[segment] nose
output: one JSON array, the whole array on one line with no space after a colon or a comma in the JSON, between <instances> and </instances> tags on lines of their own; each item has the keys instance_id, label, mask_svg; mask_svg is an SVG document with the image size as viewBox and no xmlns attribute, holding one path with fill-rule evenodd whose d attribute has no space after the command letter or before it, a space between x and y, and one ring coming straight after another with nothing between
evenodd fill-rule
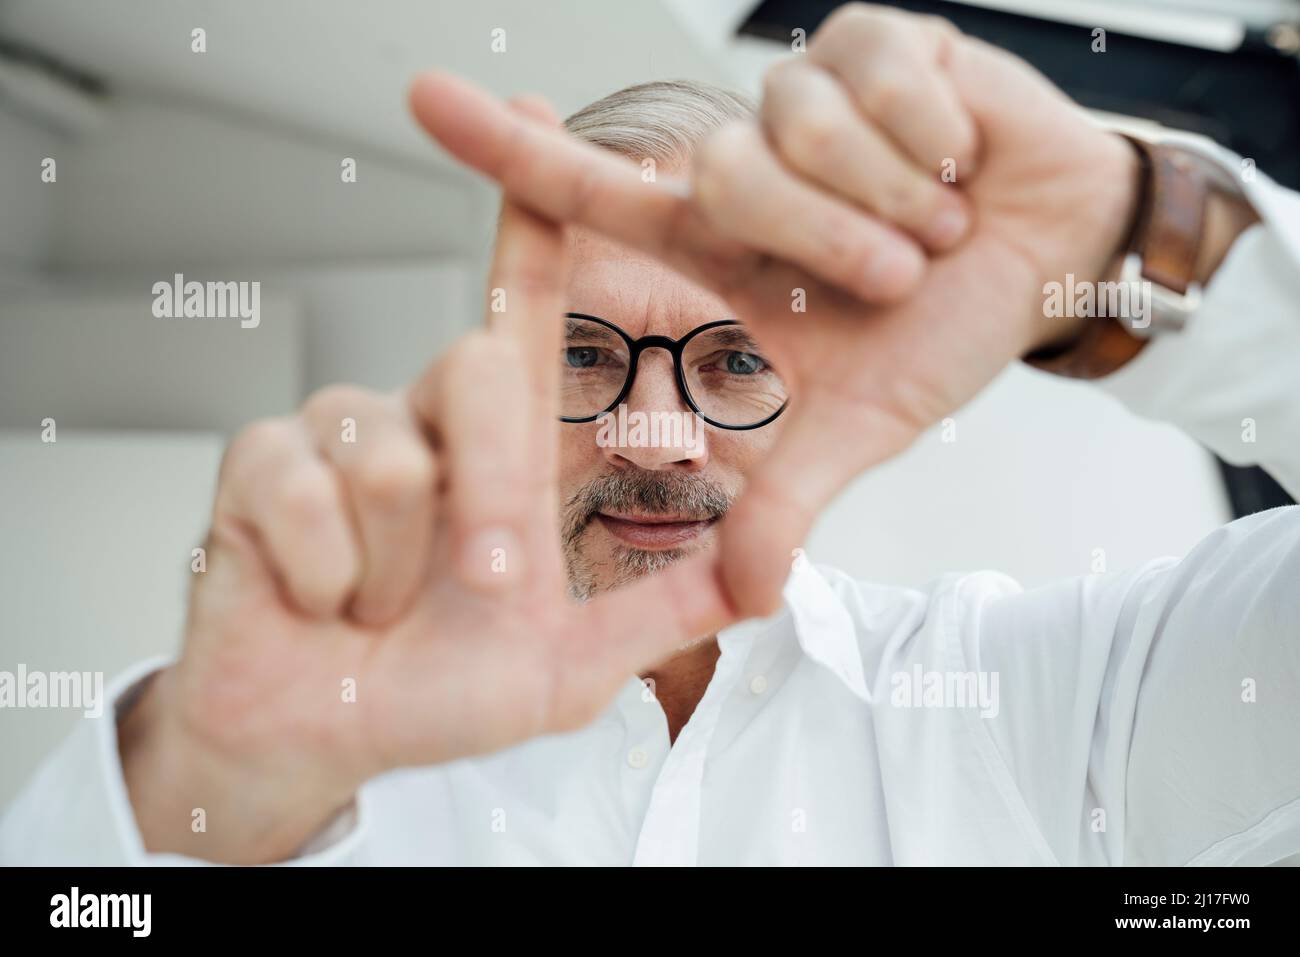
<instances>
[{"instance_id":1,"label":"nose","mask_svg":"<svg viewBox=\"0 0 1300 957\"><path fill-rule=\"evenodd\" d=\"M695 471L702 469L708 460L708 441L704 422L686 404L677 387L671 355L662 349L651 348L641 354L633 387L624 401L598 429L597 441L605 458L612 464L621 468L632 466L651 471L666 470Z\"/></svg>"}]
</instances>

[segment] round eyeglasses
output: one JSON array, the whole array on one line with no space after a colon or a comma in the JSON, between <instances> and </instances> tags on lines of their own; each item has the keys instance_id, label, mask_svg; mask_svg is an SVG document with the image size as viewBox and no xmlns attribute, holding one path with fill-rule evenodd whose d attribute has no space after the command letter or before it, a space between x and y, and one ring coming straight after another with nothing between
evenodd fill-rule
<instances>
[{"instance_id":1,"label":"round eyeglasses","mask_svg":"<svg viewBox=\"0 0 1300 957\"><path fill-rule=\"evenodd\" d=\"M747 330L734 320L721 320L701 325L677 340L655 335L633 339L619 327L603 319L579 313L566 313L565 339L561 354L561 420L570 423L592 422L617 408L632 391L640 355L649 348L662 348L672 356L678 390L687 405L708 424L731 431L761 428L779 416L788 402L788 389Z\"/></svg>"}]
</instances>

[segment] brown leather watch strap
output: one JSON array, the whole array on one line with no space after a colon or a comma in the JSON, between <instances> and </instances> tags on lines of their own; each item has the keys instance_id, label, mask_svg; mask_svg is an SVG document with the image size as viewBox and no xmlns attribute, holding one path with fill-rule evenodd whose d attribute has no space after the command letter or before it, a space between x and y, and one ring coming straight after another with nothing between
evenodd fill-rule
<instances>
[{"instance_id":1,"label":"brown leather watch strap","mask_svg":"<svg viewBox=\"0 0 1300 957\"><path fill-rule=\"evenodd\" d=\"M1120 262L1126 255L1136 253L1143 260L1142 278L1181 294L1195 281L1211 180L1207 162L1190 153L1168 146L1148 143L1126 135L1140 157L1142 178L1134 220ZM1087 319L1078 338L1061 346L1037 350L1023 357L1027 364L1054 374L1081 379L1096 379L1117 370L1141 351L1147 340L1133 335L1117 317L1096 316ZM1107 277L1113 282L1118 276L1118 261ZM1105 298L1097 294L1097 303Z\"/></svg>"},{"instance_id":2,"label":"brown leather watch strap","mask_svg":"<svg viewBox=\"0 0 1300 957\"><path fill-rule=\"evenodd\" d=\"M1146 153L1149 170L1145 193L1140 205L1130 249L1143 255L1143 278L1184 294L1194 278L1204 225L1210 179L1203 162L1188 153L1158 145L1152 146L1129 139Z\"/></svg>"},{"instance_id":3,"label":"brown leather watch strap","mask_svg":"<svg viewBox=\"0 0 1300 957\"><path fill-rule=\"evenodd\" d=\"M1148 341L1132 335L1115 319L1098 317L1087 320L1079 336L1063 346L1037 350L1022 357L1022 361L1033 367L1059 376L1087 380L1100 378L1119 369L1142 351Z\"/></svg>"}]
</instances>

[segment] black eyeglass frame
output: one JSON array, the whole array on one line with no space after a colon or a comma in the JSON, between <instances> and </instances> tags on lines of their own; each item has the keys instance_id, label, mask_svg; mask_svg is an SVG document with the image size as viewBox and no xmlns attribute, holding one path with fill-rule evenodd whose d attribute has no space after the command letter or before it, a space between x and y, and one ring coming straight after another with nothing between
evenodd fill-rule
<instances>
[{"instance_id":1,"label":"black eyeglass frame","mask_svg":"<svg viewBox=\"0 0 1300 957\"><path fill-rule=\"evenodd\" d=\"M593 422L617 408L630 393L636 378L640 355L648 349L661 348L668 352L673 359L674 375L679 393L692 411L707 423L717 428L733 431L748 431L766 426L779 417L789 403L789 396L776 411L761 421L748 425L727 425L714 420L703 412L691 395L686 380L682 362L684 350L688 343L701 333L722 326L742 325L737 320L716 320L697 327L681 338L676 340L660 335L649 335L634 340L620 326L599 317L580 313L568 312L564 317L594 322L615 332L625 342L629 352L629 368L625 383L616 398L604 409L590 416L582 417L559 417L563 422L577 424Z\"/></svg>"}]
</instances>

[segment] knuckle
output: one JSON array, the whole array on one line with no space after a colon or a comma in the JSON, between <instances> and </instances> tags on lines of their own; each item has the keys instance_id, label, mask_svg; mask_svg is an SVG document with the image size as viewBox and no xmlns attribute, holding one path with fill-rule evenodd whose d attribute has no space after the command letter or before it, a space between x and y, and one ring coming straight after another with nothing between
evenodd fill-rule
<instances>
[{"instance_id":1,"label":"knuckle","mask_svg":"<svg viewBox=\"0 0 1300 957\"><path fill-rule=\"evenodd\" d=\"M842 126L831 111L823 109L806 109L799 114L779 139L782 147L790 158L803 167L822 166L830 160L841 141Z\"/></svg>"},{"instance_id":2,"label":"knuckle","mask_svg":"<svg viewBox=\"0 0 1300 957\"><path fill-rule=\"evenodd\" d=\"M321 525L337 516L339 512L339 501L336 488L329 475L324 470L305 466L285 470L276 482L272 494L275 512L293 527L312 527Z\"/></svg>"},{"instance_id":3,"label":"knuckle","mask_svg":"<svg viewBox=\"0 0 1300 957\"><path fill-rule=\"evenodd\" d=\"M820 31L851 38L852 42L847 48L866 49L875 49L885 45L898 36L902 24L893 11L885 10L862 3L854 2L842 6L829 17Z\"/></svg>"},{"instance_id":4,"label":"knuckle","mask_svg":"<svg viewBox=\"0 0 1300 957\"><path fill-rule=\"evenodd\" d=\"M559 273L544 262L536 260L513 264L508 272L501 277L501 283L511 296L516 298L508 299L507 303L519 301L526 303L534 303L556 293L559 287Z\"/></svg>"},{"instance_id":5,"label":"knuckle","mask_svg":"<svg viewBox=\"0 0 1300 957\"><path fill-rule=\"evenodd\" d=\"M967 172L969 168L975 161L978 151L978 146L976 134L972 124L964 123L952 132L952 145L950 154L956 161L959 174Z\"/></svg>"},{"instance_id":6,"label":"knuckle","mask_svg":"<svg viewBox=\"0 0 1300 957\"><path fill-rule=\"evenodd\" d=\"M885 120L898 115L904 107L909 94L907 82L893 70L887 71L875 71L860 94L861 102L869 114L880 119Z\"/></svg>"},{"instance_id":7,"label":"knuckle","mask_svg":"<svg viewBox=\"0 0 1300 957\"><path fill-rule=\"evenodd\" d=\"M718 129L700 145L693 161L693 174L697 199L705 209L716 210L729 204L741 190L737 187L745 168L745 160L751 156L745 131L737 124Z\"/></svg>"},{"instance_id":8,"label":"knuckle","mask_svg":"<svg viewBox=\"0 0 1300 957\"><path fill-rule=\"evenodd\" d=\"M830 28L837 28L841 29L846 25L853 25L871 22L875 18L872 10L867 4L859 2L852 2L843 5L836 9L826 21L823 29Z\"/></svg>"},{"instance_id":9,"label":"knuckle","mask_svg":"<svg viewBox=\"0 0 1300 957\"><path fill-rule=\"evenodd\" d=\"M853 281L861 271L861 265L870 261L872 251L869 245L864 244L851 224L843 224L842 228L835 228L826 230L821 258L839 276L840 280L851 285Z\"/></svg>"},{"instance_id":10,"label":"knuckle","mask_svg":"<svg viewBox=\"0 0 1300 957\"><path fill-rule=\"evenodd\" d=\"M763 97L761 102L764 108L769 107L773 100L779 100L783 92L788 88L801 65L795 60L779 60L764 71L762 82Z\"/></svg>"},{"instance_id":11,"label":"knuckle","mask_svg":"<svg viewBox=\"0 0 1300 957\"><path fill-rule=\"evenodd\" d=\"M515 337L496 335L485 329L476 329L457 340L444 355L433 383L436 405L443 415L454 409L463 408L465 403L491 389L512 389L520 382L524 361L522 346Z\"/></svg>"},{"instance_id":12,"label":"knuckle","mask_svg":"<svg viewBox=\"0 0 1300 957\"><path fill-rule=\"evenodd\" d=\"M919 24L922 29L929 31L935 41L940 60L944 60L950 51L951 45L960 40L964 34L949 20L942 16L934 14L922 14L919 19Z\"/></svg>"},{"instance_id":13,"label":"knuckle","mask_svg":"<svg viewBox=\"0 0 1300 957\"><path fill-rule=\"evenodd\" d=\"M284 446L292 427L287 420L279 418L258 420L242 428L229 443L222 462L221 471L224 478L236 477L248 471L270 453Z\"/></svg>"},{"instance_id":14,"label":"knuckle","mask_svg":"<svg viewBox=\"0 0 1300 957\"><path fill-rule=\"evenodd\" d=\"M433 456L413 442L395 442L374 455L365 457L357 463L354 481L359 495L372 504L386 510L402 510L432 492L434 473Z\"/></svg>"},{"instance_id":15,"label":"knuckle","mask_svg":"<svg viewBox=\"0 0 1300 957\"><path fill-rule=\"evenodd\" d=\"M450 368L468 365L472 366L491 361L499 356L503 339L493 336L485 329L475 329L460 337L449 349L446 355L446 366Z\"/></svg>"},{"instance_id":16,"label":"knuckle","mask_svg":"<svg viewBox=\"0 0 1300 957\"><path fill-rule=\"evenodd\" d=\"M935 193L930 185L911 176L903 176L892 180L885 184L880 199L880 213L887 219L906 225L923 225L938 204Z\"/></svg>"},{"instance_id":17,"label":"knuckle","mask_svg":"<svg viewBox=\"0 0 1300 957\"><path fill-rule=\"evenodd\" d=\"M502 363L512 361L516 356L517 350L511 337L492 335L487 329L476 329L463 336L452 345L444 357L440 381L445 388L463 385L479 377L484 371L494 369Z\"/></svg>"},{"instance_id":18,"label":"knuckle","mask_svg":"<svg viewBox=\"0 0 1300 957\"><path fill-rule=\"evenodd\" d=\"M354 415L361 409L373 405L377 397L375 393L352 384L333 384L315 391L302 405L302 416L309 420L330 417L347 413Z\"/></svg>"}]
</instances>

